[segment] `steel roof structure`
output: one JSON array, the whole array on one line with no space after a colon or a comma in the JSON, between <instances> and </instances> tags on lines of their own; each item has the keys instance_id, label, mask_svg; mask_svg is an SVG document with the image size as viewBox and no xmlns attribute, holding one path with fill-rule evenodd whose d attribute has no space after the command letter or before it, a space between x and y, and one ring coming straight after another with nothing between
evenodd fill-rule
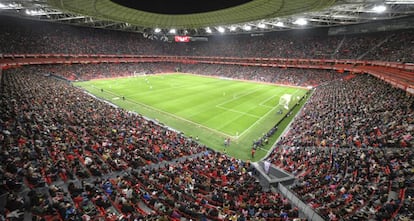
<instances>
[{"instance_id":1,"label":"steel roof structure","mask_svg":"<svg viewBox=\"0 0 414 221\"><path fill-rule=\"evenodd\" d=\"M151 35L176 35L205 36L223 34L259 33L297 29L324 27L331 27L344 25L365 23L373 21L393 19L414 15L414 0L251 0L235 6L203 12L180 14L158 13L128 7L118 4L111 0L0 0L0 15L3 14L39 20L91 27L142 33L146 36Z\"/></svg>"}]
</instances>

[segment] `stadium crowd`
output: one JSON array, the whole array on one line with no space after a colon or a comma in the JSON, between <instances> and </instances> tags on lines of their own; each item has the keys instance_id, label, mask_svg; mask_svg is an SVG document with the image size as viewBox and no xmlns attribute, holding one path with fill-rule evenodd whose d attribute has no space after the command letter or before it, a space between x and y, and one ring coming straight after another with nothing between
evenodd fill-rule
<instances>
[{"instance_id":1,"label":"stadium crowd","mask_svg":"<svg viewBox=\"0 0 414 221\"><path fill-rule=\"evenodd\" d=\"M287 147L279 147L272 152L270 160L273 164L290 172L296 176L296 183L291 188L302 200L312 207L327 220L390 220L398 216L398 218L412 220L414 216L412 209L414 205L414 171L413 153L412 149L374 148L347 148Z\"/></svg>"},{"instance_id":2,"label":"stadium crowd","mask_svg":"<svg viewBox=\"0 0 414 221\"><path fill-rule=\"evenodd\" d=\"M82 81L94 79L127 77L150 74L159 73L171 73L175 71L175 64L163 62L164 63L117 63L119 64L111 63L89 64L54 65L40 65L36 68L39 73L50 74L57 76L59 76L71 81Z\"/></svg>"},{"instance_id":3,"label":"stadium crowd","mask_svg":"<svg viewBox=\"0 0 414 221\"><path fill-rule=\"evenodd\" d=\"M287 217L297 217L297 210L278 194L263 191L250 174L247 163L213 152L195 142L142 117L113 107L93 98L67 83L53 78L43 71L61 67L48 66L44 69L34 66L5 71L2 76L1 125L2 165L3 190L10 191L6 207L10 216L17 216L26 206L38 217L58 217L62 218L84 216L84 219L125 215L130 218L156 219L180 217L218 219L237 217L264 219ZM413 98L371 76L358 75L353 78L334 80L317 88L269 158L276 165L297 176L296 185L291 189L329 220L336 220L340 218L387 220L400 212L399 216L410 215L413 179L413 152L407 147L412 147ZM183 156L195 156L184 161L157 168L145 167L165 161L172 161ZM27 185L30 189L29 195L22 197L15 195ZM251 188L248 197L240 188ZM54 184L60 181L69 182L68 186Z\"/></svg>"},{"instance_id":4,"label":"stadium crowd","mask_svg":"<svg viewBox=\"0 0 414 221\"><path fill-rule=\"evenodd\" d=\"M182 216L188 219L233 220L245 220L250 219L265 220L294 218L298 216L298 210L294 208L279 194L264 191L252 175L248 163L217 153L178 133L137 115L115 107L94 98L66 82L42 72L38 73L37 65L22 68L12 69L3 72L1 80L0 120L1 172L2 193L8 193L5 207L2 213L10 220L24 220L25 211L30 211L36 220L95 220L99 219L114 220L179 220ZM176 161L182 158L186 160Z\"/></svg>"},{"instance_id":5,"label":"stadium crowd","mask_svg":"<svg viewBox=\"0 0 414 221\"><path fill-rule=\"evenodd\" d=\"M105 30L69 26L57 24L48 24L17 19L3 16L0 20L0 46L3 54L10 53L28 53L32 54L39 53L88 54L127 54L150 55L178 55L201 56L250 57L294 58L355 59L409 62L413 62L414 35L412 30L354 35L330 36L325 32L309 31L305 33L301 32L292 32L272 34L257 37L245 36L223 36L211 37L208 42L170 43L158 41L152 41L134 33L120 32Z\"/></svg>"},{"instance_id":6,"label":"stadium crowd","mask_svg":"<svg viewBox=\"0 0 414 221\"><path fill-rule=\"evenodd\" d=\"M244 66L209 64L180 64L163 62L157 63L148 63L130 64L126 63L120 64L110 64L106 63L96 64L83 64L61 65L41 65L37 66L38 73L52 74L72 81L97 79L102 78L127 77L147 74L180 72L211 76L262 82L279 84L305 87L310 86L314 87L327 82L337 79L345 78L350 75L346 73L339 73L334 71L326 70L292 69L275 68L269 67L265 68Z\"/></svg>"},{"instance_id":7,"label":"stadium crowd","mask_svg":"<svg viewBox=\"0 0 414 221\"><path fill-rule=\"evenodd\" d=\"M412 208L413 204L414 165L412 148L414 144L414 140L412 136L414 128L414 97L407 94L371 76L359 75L351 79L335 81L317 88L302 110L296 117L287 133L282 137L277 146L269 157L269 161L298 177L298 184L292 188L303 200L317 209L330 220L336 220L347 216L362 220L390 220L402 206ZM409 212L405 214L413 218L414 214Z\"/></svg>"},{"instance_id":8,"label":"stadium crowd","mask_svg":"<svg viewBox=\"0 0 414 221\"><path fill-rule=\"evenodd\" d=\"M9 182L8 188L21 185L21 181L25 181L30 188L41 187L58 179L84 179L94 176L101 176L112 171L118 171L130 167L139 167L196 153L206 148L186 139L178 133L158 125L138 115L124 111L97 100L68 84L40 75L32 75L37 69L32 67L25 69L26 73L6 74L2 75L1 126L2 165L3 179Z\"/></svg>"},{"instance_id":9,"label":"stadium crowd","mask_svg":"<svg viewBox=\"0 0 414 221\"><path fill-rule=\"evenodd\" d=\"M1 193L7 193L5 211L0 212L10 220L22 218L29 209L37 220L135 220L178 220L182 218L201 220L284 220L298 217L298 210L279 194L263 191L251 174L249 164L215 152L176 132L134 113L128 112L99 101L67 83L48 76L52 74L71 80L129 76L133 73L152 73L176 70L206 75L302 86L317 86L306 104L268 158L275 165L295 175L298 181L290 189L328 220L352 219L357 220L389 220L394 217L414 219L413 163L414 97L371 76L363 75L356 76L324 71L195 64L147 63L141 64L47 65L5 70L1 76L0 99L0 164ZM407 62L413 62L413 31L343 36L320 36L314 33L297 39L292 33L278 36L246 37L213 37L207 42L195 42L180 44L150 41L134 34L25 21L5 17L0 22L0 45L3 53L145 54L211 56L362 59Z\"/></svg>"},{"instance_id":10,"label":"stadium crowd","mask_svg":"<svg viewBox=\"0 0 414 221\"><path fill-rule=\"evenodd\" d=\"M289 146L300 146L304 147L311 146L342 147L413 147L414 141L412 137L414 113L414 97L408 95L403 91L399 89L391 87L389 84L369 75L356 75L356 77L346 80L341 79L319 87L308 101L291 126L289 132L283 137L279 144Z\"/></svg>"},{"instance_id":11,"label":"stadium crowd","mask_svg":"<svg viewBox=\"0 0 414 221\"><path fill-rule=\"evenodd\" d=\"M186 73L191 73L203 75L210 75L220 77L225 77L229 78L263 82L296 86L310 86L314 87L330 81L348 76L348 74L340 74L331 70L323 70L301 69L289 68L289 69L270 67L256 67L248 66L226 65L196 64L181 64L179 70Z\"/></svg>"}]
</instances>

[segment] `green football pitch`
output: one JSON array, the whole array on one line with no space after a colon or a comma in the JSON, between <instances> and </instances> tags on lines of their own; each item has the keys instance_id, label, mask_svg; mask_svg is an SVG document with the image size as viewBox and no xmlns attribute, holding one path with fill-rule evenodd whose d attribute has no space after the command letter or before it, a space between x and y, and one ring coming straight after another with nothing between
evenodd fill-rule
<instances>
[{"instance_id":1,"label":"green football pitch","mask_svg":"<svg viewBox=\"0 0 414 221\"><path fill-rule=\"evenodd\" d=\"M104 99L118 106L155 120L194 138L198 137L200 142L219 151L224 151L228 154L244 160L258 160L266 154L268 147L259 148L254 159L251 159L251 149L253 142L269 131L306 93L307 89L280 86L250 82L186 74L180 74L174 73L124 78L95 80L73 83L77 86L83 88L96 96ZM230 145L225 149L224 141L227 137L231 139Z\"/></svg>"}]
</instances>

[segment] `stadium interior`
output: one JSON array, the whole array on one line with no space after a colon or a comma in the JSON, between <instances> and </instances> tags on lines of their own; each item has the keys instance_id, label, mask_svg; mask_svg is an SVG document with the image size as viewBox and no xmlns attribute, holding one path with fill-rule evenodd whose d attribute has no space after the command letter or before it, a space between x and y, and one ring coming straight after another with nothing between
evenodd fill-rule
<instances>
[{"instance_id":1,"label":"stadium interior","mask_svg":"<svg viewBox=\"0 0 414 221\"><path fill-rule=\"evenodd\" d=\"M154 220L253 221L319 221L364 220L375 221L414 220L414 2L410 0L302 0L278 0L202 1L197 5L189 1L154 1L150 3L122 0L51 0L25 1L0 0L0 161L0 221L34 220L39 221L89 220L116 221ZM248 147L248 159L235 158L226 148L236 148L237 142L225 139L224 148L211 146L156 119L122 108L79 87L74 83L105 79L121 79L145 76L156 76L162 73L183 73L212 78L305 89L309 90L294 108L287 105L296 96L284 95L277 102L287 110L285 128L278 129L280 122L269 122L274 126ZM131 98L121 96L120 103Z\"/></svg>"}]
</instances>

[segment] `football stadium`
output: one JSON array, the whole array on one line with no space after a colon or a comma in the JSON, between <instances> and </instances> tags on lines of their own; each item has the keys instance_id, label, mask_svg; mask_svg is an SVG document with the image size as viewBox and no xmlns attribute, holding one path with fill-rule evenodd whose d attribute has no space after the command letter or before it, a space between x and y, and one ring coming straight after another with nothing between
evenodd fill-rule
<instances>
[{"instance_id":1,"label":"football stadium","mask_svg":"<svg viewBox=\"0 0 414 221\"><path fill-rule=\"evenodd\" d=\"M0 0L0 181L0 220L67 221L137 221L142 220L165 221L344 221L348 220L387 221L408 221L414 219L414 0L248 0L220 1L154 0L150 2L126 0Z\"/></svg>"}]
</instances>

